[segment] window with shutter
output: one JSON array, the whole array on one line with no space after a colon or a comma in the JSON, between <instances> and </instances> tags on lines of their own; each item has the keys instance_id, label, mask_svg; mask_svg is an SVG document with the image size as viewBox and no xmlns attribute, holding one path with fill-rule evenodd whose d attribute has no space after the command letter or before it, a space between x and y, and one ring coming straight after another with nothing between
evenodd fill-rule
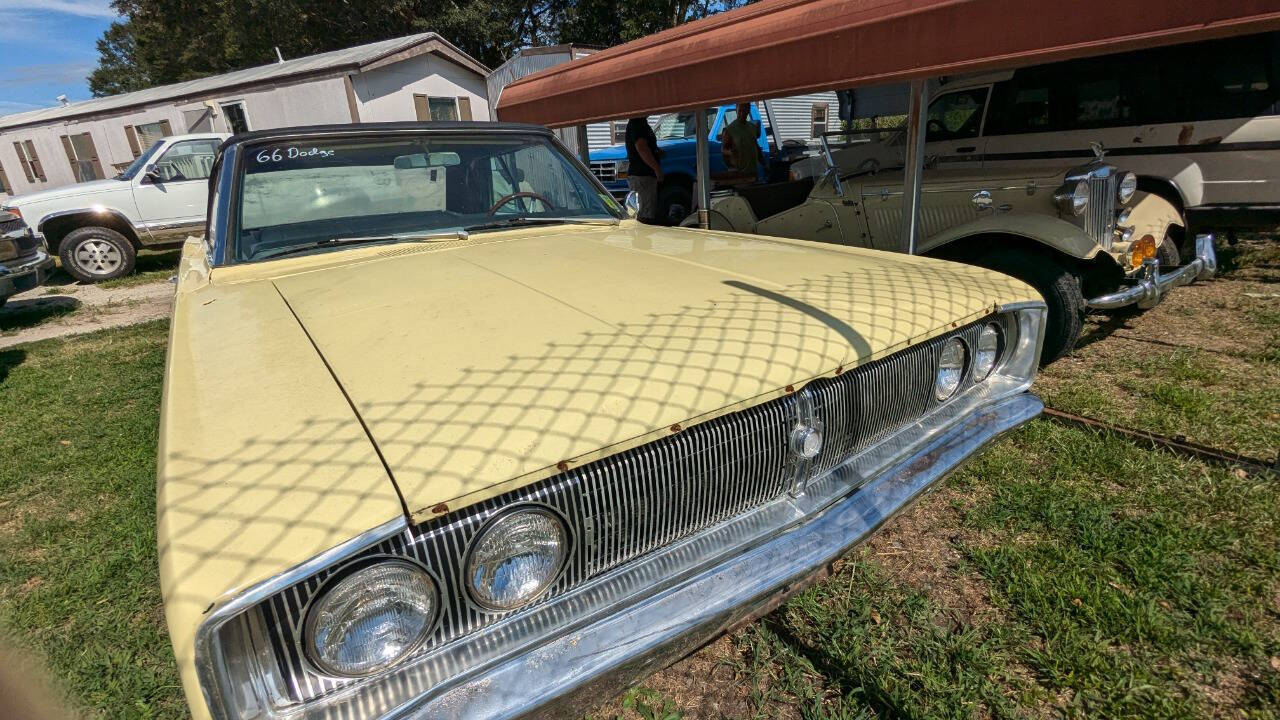
<instances>
[{"instance_id":1,"label":"window with shutter","mask_svg":"<svg viewBox=\"0 0 1280 720\"><path fill-rule=\"evenodd\" d=\"M48 181L31 140L13 142L13 144L25 177L29 183Z\"/></svg>"},{"instance_id":2,"label":"window with shutter","mask_svg":"<svg viewBox=\"0 0 1280 720\"><path fill-rule=\"evenodd\" d=\"M827 131L828 121L828 104L824 103L816 103L812 105L811 114L811 137L819 137Z\"/></svg>"},{"instance_id":3,"label":"window with shutter","mask_svg":"<svg viewBox=\"0 0 1280 720\"><path fill-rule=\"evenodd\" d=\"M77 182L85 182L103 178L104 174L91 136L88 132L69 136L65 135L61 136L63 147Z\"/></svg>"},{"instance_id":4,"label":"window with shutter","mask_svg":"<svg viewBox=\"0 0 1280 720\"><path fill-rule=\"evenodd\" d=\"M12 187L9 182L2 165L0 167L0 193L13 195Z\"/></svg>"}]
</instances>

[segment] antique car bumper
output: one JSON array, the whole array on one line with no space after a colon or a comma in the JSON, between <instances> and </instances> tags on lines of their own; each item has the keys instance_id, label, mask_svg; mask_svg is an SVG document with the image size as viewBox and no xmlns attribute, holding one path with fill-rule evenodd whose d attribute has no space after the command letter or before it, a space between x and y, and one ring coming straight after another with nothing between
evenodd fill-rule
<instances>
[{"instance_id":1,"label":"antique car bumper","mask_svg":"<svg viewBox=\"0 0 1280 720\"><path fill-rule=\"evenodd\" d=\"M1216 273L1217 263L1212 234L1204 234L1196 237L1196 257L1189 263L1167 273L1162 273L1156 259L1145 260L1134 284L1122 290L1087 300L1088 308L1096 310L1112 310L1135 304L1142 309L1148 309L1158 304L1167 292L1176 287L1200 280L1207 280Z\"/></svg>"},{"instance_id":2,"label":"antique car bumper","mask_svg":"<svg viewBox=\"0 0 1280 720\"><path fill-rule=\"evenodd\" d=\"M952 426L915 445L914 450L823 511L741 553L704 568L636 604L606 616L463 679L451 688L419 697L382 717L404 720L465 716L469 718L577 717L638 680L690 652L736 624L770 611L785 597L825 574L828 565L867 537L988 442L1038 415L1044 406L1036 396L1024 392L973 410Z\"/></svg>"}]
</instances>

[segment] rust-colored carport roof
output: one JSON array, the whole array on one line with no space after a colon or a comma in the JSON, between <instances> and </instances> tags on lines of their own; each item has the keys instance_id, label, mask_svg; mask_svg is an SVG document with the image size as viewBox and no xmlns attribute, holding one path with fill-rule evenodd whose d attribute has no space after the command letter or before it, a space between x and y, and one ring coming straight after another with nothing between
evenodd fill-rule
<instances>
[{"instance_id":1,"label":"rust-colored carport roof","mask_svg":"<svg viewBox=\"0 0 1280 720\"><path fill-rule=\"evenodd\" d=\"M557 127L753 99L1032 64L1158 45L1280 28L1280 0L763 0L754 4L652 35L526 77L504 88L496 108L500 118Z\"/></svg>"}]
</instances>

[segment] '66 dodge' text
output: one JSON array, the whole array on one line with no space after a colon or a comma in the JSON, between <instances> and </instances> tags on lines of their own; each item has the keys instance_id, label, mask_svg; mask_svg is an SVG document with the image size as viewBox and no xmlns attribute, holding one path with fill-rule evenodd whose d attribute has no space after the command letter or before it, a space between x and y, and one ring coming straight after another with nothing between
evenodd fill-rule
<instances>
[{"instance_id":1,"label":"'66 dodge' text","mask_svg":"<svg viewBox=\"0 0 1280 720\"><path fill-rule=\"evenodd\" d=\"M486 123L431 123L282 129L239 135L223 146L214 165L208 233L184 246L167 360L158 468L158 543L166 616L190 706L195 718L499 718L574 714L689 651L818 573L994 437L1034 417L1043 407L1028 391L1039 357L1046 306L1030 286L990 270L932 259L761 236L640 225L543 128Z\"/></svg>"}]
</instances>

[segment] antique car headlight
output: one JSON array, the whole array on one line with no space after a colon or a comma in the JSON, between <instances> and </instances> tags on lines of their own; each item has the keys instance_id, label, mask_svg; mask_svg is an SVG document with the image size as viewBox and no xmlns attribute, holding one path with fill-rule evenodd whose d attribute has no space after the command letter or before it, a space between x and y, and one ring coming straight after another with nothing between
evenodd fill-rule
<instances>
[{"instance_id":1,"label":"antique car headlight","mask_svg":"<svg viewBox=\"0 0 1280 720\"><path fill-rule=\"evenodd\" d=\"M974 381L980 381L986 379L994 368L999 357L1003 342L1002 331L999 325L995 323L989 323L980 330L974 359Z\"/></svg>"},{"instance_id":2,"label":"antique car headlight","mask_svg":"<svg viewBox=\"0 0 1280 720\"><path fill-rule=\"evenodd\" d=\"M304 628L303 642L307 656L316 667L328 674L347 677L364 677L395 664L419 647L433 626L440 607L437 585L423 569L407 561L387 560L363 568L343 577L321 592L308 612Z\"/></svg>"},{"instance_id":3,"label":"antique car headlight","mask_svg":"<svg viewBox=\"0 0 1280 720\"><path fill-rule=\"evenodd\" d=\"M562 521L551 512L540 508L522 508L500 516L481 531L470 551L466 569L468 582L473 599L480 605L491 610L502 611L511 610L529 603L547 589L556 578L566 557L567 532Z\"/></svg>"},{"instance_id":4,"label":"antique car headlight","mask_svg":"<svg viewBox=\"0 0 1280 720\"><path fill-rule=\"evenodd\" d=\"M1088 204L1090 194L1088 184L1083 181L1077 181L1063 185L1055 194L1054 198L1063 212L1079 216L1084 212Z\"/></svg>"},{"instance_id":5,"label":"antique car headlight","mask_svg":"<svg viewBox=\"0 0 1280 720\"><path fill-rule=\"evenodd\" d=\"M964 375L966 350L964 343L958 338L953 338L945 342L941 355L935 383L935 397L940 401L946 400L953 395L959 386Z\"/></svg>"},{"instance_id":6,"label":"antique car headlight","mask_svg":"<svg viewBox=\"0 0 1280 720\"><path fill-rule=\"evenodd\" d=\"M1121 178L1117 188L1117 200L1122 205L1126 204L1133 199L1137 189L1137 176L1132 172L1126 172Z\"/></svg>"}]
</instances>

